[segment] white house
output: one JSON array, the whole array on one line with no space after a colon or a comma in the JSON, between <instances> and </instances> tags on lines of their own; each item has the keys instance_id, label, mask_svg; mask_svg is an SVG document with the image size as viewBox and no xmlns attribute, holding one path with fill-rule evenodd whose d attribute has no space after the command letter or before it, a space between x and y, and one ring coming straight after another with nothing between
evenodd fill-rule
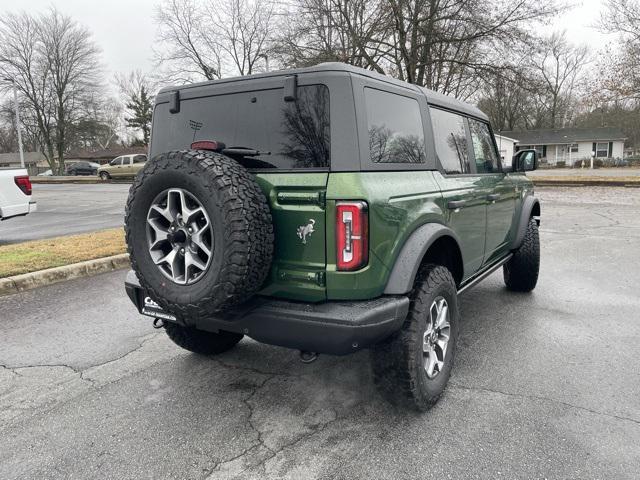
<instances>
[{"instance_id":1,"label":"white house","mask_svg":"<svg viewBox=\"0 0 640 480\"><path fill-rule=\"evenodd\" d=\"M499 152L504 164L505 160L510 166L511 158L514 156L515 146L518 141L519 140L498 134L494 135Z\"/></svg>"},{"instance_id":2,"label":"white house","mask_svg":"<svg viewBox=\"0 0 640 480\"><path fill-rule=\"evenodd\" d=\"M625 136L620 129L613 127L603 127L601 128L573 128L534 130L515 132L501 132L501 134L518 139L515 147L515 151L522 149L535 148L538 152L540 158L553 165L563 161L567 166L571 166L578 161L591 159L592 152L595 152L595 158L606 159L614 159L623 158Z\"/></svg>"}]
</instances>

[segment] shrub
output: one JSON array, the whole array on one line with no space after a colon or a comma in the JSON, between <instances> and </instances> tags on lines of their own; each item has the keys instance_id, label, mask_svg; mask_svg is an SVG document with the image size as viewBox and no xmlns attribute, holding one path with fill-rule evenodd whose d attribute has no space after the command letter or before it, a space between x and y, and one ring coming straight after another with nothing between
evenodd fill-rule
<instances>
[{"instance_id":1,"label":"shrub","mask_svg":"<svg viewBox=\"0 0 640 480\"><path fill-rule=\"evenodd\" d=\"M556 168L564 168L566 166L566 162L564 161L558 161L556 164Z\"/></svg>"}]
</instances>

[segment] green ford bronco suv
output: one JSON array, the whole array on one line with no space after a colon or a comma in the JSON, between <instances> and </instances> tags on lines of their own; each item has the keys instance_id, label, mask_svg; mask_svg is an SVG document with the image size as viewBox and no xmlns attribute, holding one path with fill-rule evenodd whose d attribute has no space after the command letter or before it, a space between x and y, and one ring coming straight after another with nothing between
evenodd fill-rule
<instances>
[{"instance_id":1,"label":"green ford bronco suv","mask_svg":"<svg viewBox=\"0 0 640 480\"><path fill-rule=\"evenodd\" d=\"M318 353L342 355L370 348L375 381L386 394L424 411L438 400L451 374L459 327L458 295L502 266L507 289L530 292L536 285L539 267L539 203L524 172L537 167L536 151L524 149L506 162L499 157L488 118L476 108L443 95L358 68L330 62L310 68L255 75L163 89L156 98L149 159L131 187L126 210L126 237L133 270L125 280L128 294L141 313L152 317L177 345L200 354L216 354L231 349L246 335L260 342L299 349L304 361L312 361Z\"/></svg>"}]
</instances>

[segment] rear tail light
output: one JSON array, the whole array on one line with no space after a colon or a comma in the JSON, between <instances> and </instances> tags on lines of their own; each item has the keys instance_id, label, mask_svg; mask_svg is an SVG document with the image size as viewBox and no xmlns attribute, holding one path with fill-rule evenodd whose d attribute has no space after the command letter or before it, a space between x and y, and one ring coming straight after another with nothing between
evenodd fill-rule
<instances>
[{"instance_id":1,"label":"rear tail light","mask_svg":"<svg viewBox=\"0 0 640 480\"><path fill-rule=\"evenodd\" d=\"M17 176L13 178L16 185L17 185L24 194L30 196L32 193L32 185L28 176Z\"/></svg>"},{"instance_id":2,"label":"rear tail light","mask_svg":"<svg viewBox=\"0 0 640 480\"><path fill-rule=\"evenodd\" d=\"M366 202L339 202L336 206L337 215L336 222L337 270L344 271L350 271L359 269L365 266L368 261L368 211Z\"/></svg>"}]
</instances>

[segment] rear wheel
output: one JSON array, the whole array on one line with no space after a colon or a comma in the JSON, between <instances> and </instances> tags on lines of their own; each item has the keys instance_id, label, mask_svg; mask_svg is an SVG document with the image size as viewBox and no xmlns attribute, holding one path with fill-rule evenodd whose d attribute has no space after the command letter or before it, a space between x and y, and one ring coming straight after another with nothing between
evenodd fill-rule
<instances>
[{"instance_id":1,"label":"rear wheel","mask_svg":"<svg viewBox=\"0 0 640 480\"><path fill-rule=\"evenodd\" d=\"M412 293L409 313L401 330L396 334L374 348L372 362L375 383L392 402L408 403L412 407L424 412L436 403L446 386L452 369L458 332L459 315L456 285L451 273L445 267L434 265L426 265L419 273Z\"/></svg>"},{"instance_id":2,"label":"rear wheel","mask_svg":"<svg viewBox=\"0 0 640 480\"><path fill-rule=\"evenodd\" d=\"M232 348L243 338L242 334L223 331L216 333L199 330L191 327L186 327L170 322L165 322L165 330L169 338L177 345L189 351L204 355L213 355L225 352Z\"/></svg>"},{"instance_id":3,"label":"rear wheel","mask_svg":"<svg viewBox=\"0 0 640 480\"><path fill-rule=\"evenodd\" d=\"M536 286L539 274L540 258L540 251L538 225L535 219L530 218L522 245L515 251L513 257L503 266L503 275L506 286L509 290L521 292L531 292Z\"/></svg>"}]
</instances>

